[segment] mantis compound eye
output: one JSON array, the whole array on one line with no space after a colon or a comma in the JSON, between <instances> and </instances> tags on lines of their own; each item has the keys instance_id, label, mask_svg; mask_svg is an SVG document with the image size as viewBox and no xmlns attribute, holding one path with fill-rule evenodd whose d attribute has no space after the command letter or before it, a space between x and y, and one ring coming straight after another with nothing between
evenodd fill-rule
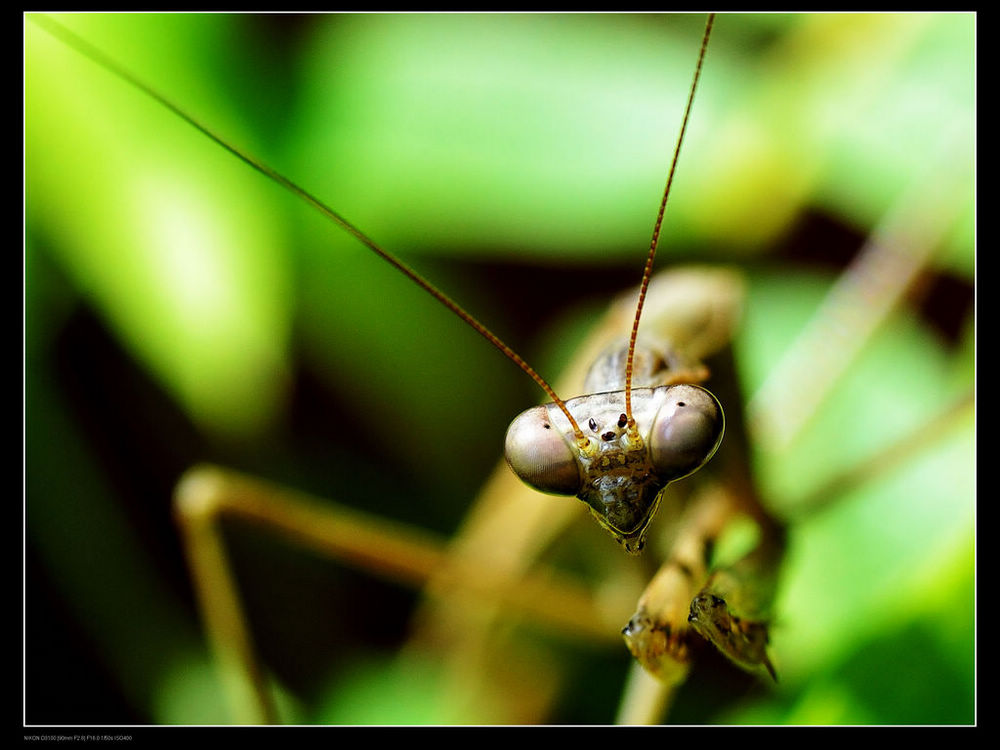
<instances>
[{"instance_id":1,"label":"mantis compound eye","mask_svg":"<svg viewBox=\"0 0 1000 750\"><path fill-rule=\"evenodd\" d=\"M662 478L672 481L686 476L696 471L713 456L721 442L724 431L724 416L722 408L715 396L705 389L694 385L679 385L671 387L665 403L660 407L649 434L649 454L653 465Z\"/></svg>"},{"instance_id":2,"label":"mantis compound eye","mask_svg":"<svg viewBox=\"0 0 1000 750\"><path fill-rule=\"evenodd\" d=\"M548 410L543 405L525 411L514 420L508 429L505 442L505 456L508 464L514 473L526 483L542 492L564 495L576 495L580 490L582 483L578 461L571 447L567 443L562 434L551 422Z\"/></svg>"}]
</instances>

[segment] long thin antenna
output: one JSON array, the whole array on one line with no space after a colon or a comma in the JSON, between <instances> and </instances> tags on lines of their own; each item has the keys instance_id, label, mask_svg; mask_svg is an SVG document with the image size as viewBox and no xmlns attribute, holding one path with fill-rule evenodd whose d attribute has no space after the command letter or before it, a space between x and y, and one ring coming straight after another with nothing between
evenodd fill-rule
<instances>
[{"instance_id":1,"label":"long thin antenna","mask_svg":"<svg viewBox=\"0 0 1000 750\"><path fill-rule=\"evenodd\" d=\"M715 16L715 13L709 13L683 119L653 231L652 237L640 288L627 356L625 388L625 408L629 429L634 432L635 424L631 407L631 387L633 376L633 362L639 324L652 271L661 228L668 198L690 114Z\"/></svg>"},{"instance_id":2,"label":"long thin antenna","mask_svg":"<svg viewBox=\"0 0 1000 750\"><path fill-rule=\"evenodd\" d=\"M318 198L282 174L233 145L97 48L49 16L31 14L28 18L49 33L85 57L136 88L165 107L193 127L254 169L280 185L313 207L342 228L377 255L409 278L482 336L535 381L567 417L579 445L584 448L589 442L564 403L549 384L516 352L457 303L393 254L379 246L374 240Z\"/></svg>"}]
</instances>

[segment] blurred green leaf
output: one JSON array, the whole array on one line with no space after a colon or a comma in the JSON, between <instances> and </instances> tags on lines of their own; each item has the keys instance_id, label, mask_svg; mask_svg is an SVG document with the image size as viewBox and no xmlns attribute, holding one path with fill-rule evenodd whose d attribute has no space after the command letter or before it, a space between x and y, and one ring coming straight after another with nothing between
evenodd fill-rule
<instances>
[{"instance_id":1,"label":"blurred green leaf","mask_svg":"<svg viewBox=\"0 0 1000 750\"><path fill-rule=\"evenodd\" d=\"M266 205L267 186L246 178L245 168L163 108L29 22L26 26L26 206L29 225L36 227L85 296L131 348L205 427L226 434L257 430L273 418L285 385L289 339L288 256L280 251L284 231ZM167 32L184 45L157 81L167 91L182 80L187 106L197 109L205 97L215 102L208 115L228 124L239 117L219 114L225 99L207 94L212 85L186 86L205 69L199 52L212 47L225 27L199 16L81 16L62 18L103 45L109 55L127 47L138 70L151 68Z\"/></svg>"}]
</instances>

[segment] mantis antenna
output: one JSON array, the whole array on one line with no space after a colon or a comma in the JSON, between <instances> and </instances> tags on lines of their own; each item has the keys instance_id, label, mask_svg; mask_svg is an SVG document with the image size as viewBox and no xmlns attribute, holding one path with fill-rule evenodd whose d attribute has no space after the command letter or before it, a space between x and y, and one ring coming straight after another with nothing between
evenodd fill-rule
<instances>
[{"instance_id":1,"label":"mantis antenna","mask_svg":"<svg viewBox=\"0 0 1000 750\"><path fill-rule=\"evenodd\" d=\"M638 432L632 410L632 401L631 397L633 373L633 362L639 324L652 271L665 210L690 114L715 16L715 13L709 13L697 62L676 146L673 155L665 187L656 219L640 287L634 320L629 341L626 366L625 393L625 412L629 430L638 438Z\"/></svg>"},{"instance_id":2,"label":"mantis antenna","mask_svg":"<svg viewBox=\"0 0 1000 750\"><path fill-rule=\"evenodd\" d=\"M709 14L694 75L646 261L625 364L624 404L615 400L620 389L599 391L602 381L592 393L565 402L521 356L451 298L321 200L279 172L228 141L94 46L48 16L28 16L34 23L94 63L153 99L250 167L281 186L331 220L441 303L531 377L551 399L552 415L543 406L526 411L511 423L504 446L508 464L523 481L546 493L575 495L589 505L594 516L629 552L636 553L643 548L645 532L658 506L662 488L698 470L715 452L722 438L724 419L721 406L713 395L696 385L676 386L674 390L656 389L633 398L634 360L639 322L650 279L664 213L714 20L714 14ZM579 416L600 439L587 438L571 410L585 406ZM552 416L562 413L567 422L553 431ZM639 432L649 427L648 445ZM610 408L614 411L610 423L603 412Z\"/></svg>"},{"instance_id":3,"label":"mantis antenna","mask_svg":"<svg viewBox=\"0 0 1000 750\"><path fill-rule=\"evenodd\" d=\"M353 236L370 250L409 278L471 327L534 380L566 416L572 428L577 443L583 450L590 443L563 401L549 384L519 355L488 328L433 284L397 257L377 244L374 240L344 217L315 196L279 172L229 142L100 50L52 18L42 15L29 15L32 21L91 61L133 86L162 105L255 170L272 180L314 208Z\"/></svg>"},{"instance_id":4,"label":"mantis antenna","mask_svg":"<svg viewBox=\"0 0 1000 750\"><path fill-rule=\"evenodd\" d=\"M715 454L724 433L724 411L715 396L699 386L688 383L661 382L666 366L653 375L648 361L667 362L643 343L636 359L638 325L649 285L661 226L714 19L709 14L677 142L655 224L628 345L609 348L592 366L584 385L585 394L566 403L598 438L589 445L582 444L575 430L564 425L552 430L554 421L560 421L557 410L542 406L524 411L509 426L504 452L512 471L533 488L551 494L574 495L587 504L596 520L630 553L638 553L666 485L694 473ZM636 380L642 387L633 395L632 388ZM624 356L625 379L621 378ZM580 447L573 451L573 440Z\"/></svg>"}]
</instances>

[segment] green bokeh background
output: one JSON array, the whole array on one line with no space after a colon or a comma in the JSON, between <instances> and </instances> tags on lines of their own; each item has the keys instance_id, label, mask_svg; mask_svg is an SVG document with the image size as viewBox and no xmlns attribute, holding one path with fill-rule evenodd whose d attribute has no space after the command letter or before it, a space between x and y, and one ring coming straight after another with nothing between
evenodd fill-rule
<instances>
[{"instance_id":1,"label":"green bokeh background","mask_svg":"<svg viewBox=\"0 0 1000 750\"><path fill-rule=\"evenodd\" d=\"M448 535L496 460L506 422L539 395L516 368L343 233L158 105L53 38L28 19L25 24L25 720L37 724L225 723L230 720L207 653L170 513L171 485L194 462L212 460ZM212 128L299 182L423 271L547 373L556 372L607 295L636 282L704 25L702 16L534 15L166 16L64 15L59 19ZM797 439L780 452L758 444L754 456L765 497L787 514L825 482L891 445L974 385L975 15L726 15L717 21L664 230L659 264L716 263L741 267L749 283L746 319L736 346L745 393L753 395L873 229L908 190L946 186L938 206L946 230L914 295L883 324ZM901 462L844 490L794 528L773 641L781 684L713 695L697 679L675 708L675 721L790 723L969 723L975 720L975 429L971 410ZM300 722L417 723L445 721L448 709L428 700L434 665L393 662L414 594L277 544L264 534L233 538L238 572L264 658L283 688L285 716ZM570 689L551 721L602 724L613 719L628 654L567 650L568 672L601 687L585 698Z\"/></svg>"}]
</instances>

